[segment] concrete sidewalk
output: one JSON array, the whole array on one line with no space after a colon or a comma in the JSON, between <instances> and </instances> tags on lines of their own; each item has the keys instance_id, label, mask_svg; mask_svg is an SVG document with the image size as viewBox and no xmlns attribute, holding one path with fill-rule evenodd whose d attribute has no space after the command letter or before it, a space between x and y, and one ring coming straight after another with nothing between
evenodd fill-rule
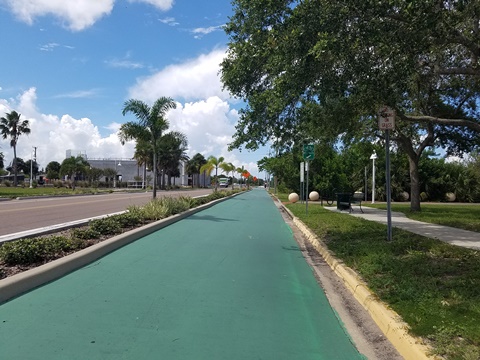
<instances>
[{"instance_id":1,"label":"concrete sidewalk","mask_svg":"<svg viewBox=\"0 0 480 360\"><path fill-rule=\"evenodd\" d=\"M480 249L480 233L460 229L451 227L417 221L407 218L404 213L396 212L392 212L392 226L398 228L427 237L433 238L455 245L473 249ZM349 214L353 216L363 218L370 221L375 221L380 223L387 224L387 211L379 209L362 206L364 213L361 212L359 208L355 206L354 211ZM340 211L335 207L326 207L324 208L333 211Z\"/></svg>"}]
</instances>

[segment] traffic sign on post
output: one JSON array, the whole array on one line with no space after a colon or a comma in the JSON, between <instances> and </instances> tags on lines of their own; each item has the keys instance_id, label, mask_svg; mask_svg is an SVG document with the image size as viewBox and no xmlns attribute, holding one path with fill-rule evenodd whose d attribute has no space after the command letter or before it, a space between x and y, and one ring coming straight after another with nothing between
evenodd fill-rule
<instances>
[{"instance_id":1,"label":"traffic sign on post","mask_svg":"<svg viewBox=\"0 0 480 360\"><path fill-rule=\"evenodd\" d=\"M307 161L315 159L314 146L313 144L307 144L303 146L303 156L304 160L308 160Z\"/></svg>"},{"instance_id":2,"label":"traffic sign on post","mask_svg":"<svg viewBox=\"0 0 480 360\"><path fill-rule=\"evenodd\" d=\"M380 130L393 130L395 127L395 111L391 108L387 106L383 106L379 109L378 116L378 125Z\"/></svg>"}]
</instances>

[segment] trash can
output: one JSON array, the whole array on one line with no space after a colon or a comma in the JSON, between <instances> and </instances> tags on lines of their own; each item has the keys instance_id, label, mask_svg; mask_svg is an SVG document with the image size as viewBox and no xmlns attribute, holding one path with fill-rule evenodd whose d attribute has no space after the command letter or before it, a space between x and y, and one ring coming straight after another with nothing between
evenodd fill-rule
<instances>
[{"instance_id":1,"label":"trash can","mask_svg":"<svg viewBox=\"0 0 480 360\"><path fill-rule=\"evenodd\" d=\"M350 210L350 193L337 193L337 209L340 210Z\"/></svg>"}]
</instances>

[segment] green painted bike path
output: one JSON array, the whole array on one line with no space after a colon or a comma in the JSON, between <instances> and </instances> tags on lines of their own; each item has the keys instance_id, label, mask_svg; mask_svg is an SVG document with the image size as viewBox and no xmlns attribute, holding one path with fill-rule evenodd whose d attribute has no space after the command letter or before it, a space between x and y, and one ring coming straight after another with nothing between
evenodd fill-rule
<instances>
[{"instance_id":1,"label":"green painted bike path","mask_svg":"<svg viewBox=\"0 0 480 360\"><path fill-rule=\"evenodd\" d=\"M303 258L290 230L268 194L263 189L256 189L225 201L126 246L77 271L0 306L0 359L200 359L362 359L329 305L311 270Z\"/></svg>"}]
</instances>

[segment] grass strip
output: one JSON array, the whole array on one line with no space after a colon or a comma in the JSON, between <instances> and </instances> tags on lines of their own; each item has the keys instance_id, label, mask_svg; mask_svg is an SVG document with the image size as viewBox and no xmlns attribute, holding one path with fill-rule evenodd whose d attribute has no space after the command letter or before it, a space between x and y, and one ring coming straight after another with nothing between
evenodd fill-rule
<instances>
[{"instance_id":1,"label":"grass strip","mask_svg":"<svg viewBox=\"0 0 480 360\"><path fill-rule=\"evenodd\" d=\"M112 189L107 189L101 190L93 188L77 188L74 190L67 188L45 187L30 188L28 187L0 187L0 198L12 198L21 197L53 195L61 195L84 194L95 194L101 192L112 192Z\"/></svg>"},{"instance_id":2,"label":"grass strip","mask_svg":"<svg viewBox=\"0 0 480 360\"><path fill-rule=\"evenodd\" d=\"M473 250L459 247L394 228L392 242L386 242L386 226L381 224L326 210L320 206L310 206L306 217L305 204L286 204L289 209L326 243L329 249L348 266L355 270L364 280L375 294L401 316L410 327L411 334L429 339L436 353L448 359L480 359L480 276L480 252Z\"/></svg>"}]
</instances>

